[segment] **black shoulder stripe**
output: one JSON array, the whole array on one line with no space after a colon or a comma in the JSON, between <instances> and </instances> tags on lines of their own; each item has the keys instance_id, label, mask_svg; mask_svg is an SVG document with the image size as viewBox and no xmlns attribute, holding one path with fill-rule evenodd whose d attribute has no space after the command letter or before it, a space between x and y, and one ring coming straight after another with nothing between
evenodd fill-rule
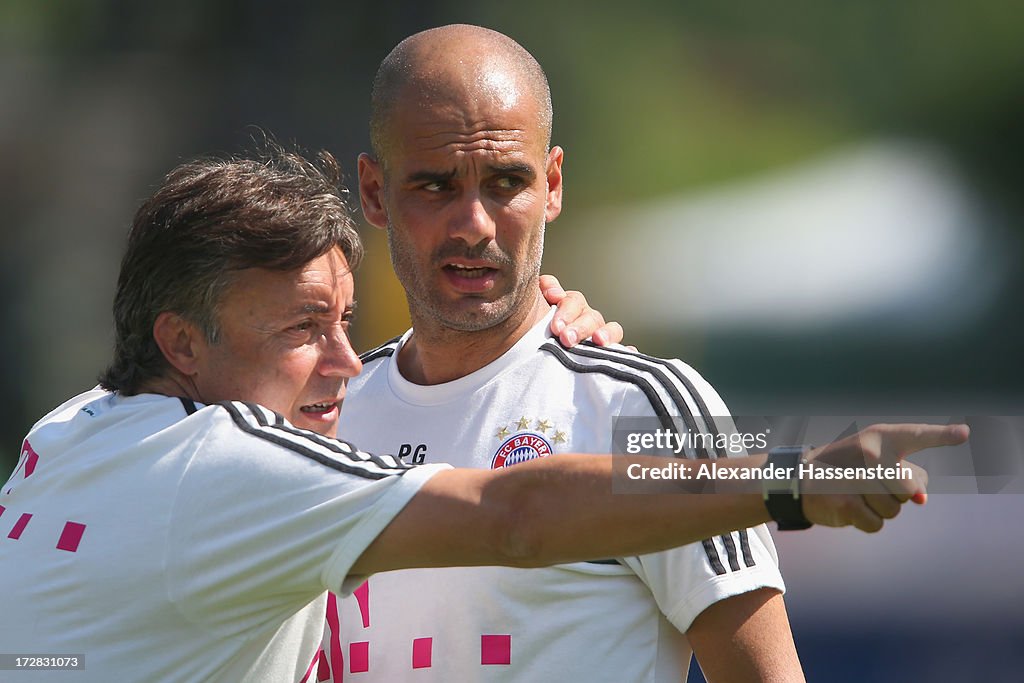
<instances>
[{"instance_id":1,"label":"black shoulder stripe","mask_svg":"<svg viewBox=\"0 0 1024 683\"><path fill-rule=\"evenodd\" d=\"M539 348L550 353L565 367L575 372L586 373L594 372L604 374L623 381L629 382L639 387L644 393L665 428L675 429L667 410L651 384L645 379L634 374L621 369L602 365L586 365L576 362L569 358L564 349L560 345L548 341ZM710 565L718 575L725 574L726 570L722 563L717 550L712 540L706 538L702 543ZM692 417L683 402L681 413L692 421Z\"/></svg>"},{"instance_id":2,"label":"black shoulder stripe","mask_svg":"<svg viewBox=\"0 0 1024 683\"><path fill-rule=\"evenodd\" d=\"M395 351L395 344L401 339L401 335L389 340L383 344L359 355L361 362L366 363L370 362L379 358L393 355Z\"/></svg>"},{"instance_id":3,"label":"black shoulder stripe","mask_svg":"<svg viewBox=\"0 0 1024 683\"><path fill-rule=\"evenodd\" d=\"M234 402L225 401L217 404L228 412L236 426L243 432L264 440L304 456L332 469L348 474L370 479L383 479L408 470L407 466L386 468L393 471L383 471L378 467L369 467L364 463L352 459L351 455L341 450L330 449L342 457L333 457L313 447L315 445L323 446L315 441L307 438L308 446L299 441L284 437L271 431L272 427L262 424L268 420L261 410L252 411L258 425L247 420ZM305 438L310 433L302 432L298 435Z\"/></svg>"},{"instance_id":4,"label":"black shoulder stripe","mask_svg":"<svg viewBox=\"0 0 1024 683\"><path fill-rule=\"evenodd\" d=\"M726 550L730 569L733 571L739 571L740 567L737 554L736 546L731 533L720 536L723 542Z\"/></svg>"},{"instance_id":5,"label":"black shoulder stripe","mask_svg":"<svg viewBox=\"0 0 1024 683\"><path fill-rule=\"evenodd\" d=\"M691 380L673 363L665 359L623 349L604 347L600 347L588 340L584 340L580 344L603 350L610 354L639 358L655 364L661 365L667 368L685 387L694 400L709 429L709 433L717 437L719 433L716 425L699 391L697 391ZM718 446L716 450L719 457L727 457L722 447Z\"/></svg>"},{"instance_id":6,"label":"black shoulder stripe","mask_svg":"<svg viewBox=\"0 0 1024 683\"><path fill-rule=\"evenodd\" d=\"M191 415L197 412L197 408L194 402L190 399L179 397L179 401L180 401L187 415Z\"/></svg>"},{"instance_id":7,"label":"black shoulder stripe","mask_svg":"<svg viewBox=\"0 0 1024 683\"><path fill-rule=\"evenodd\" d=\"M697 406L701 416L711 434L717 439L719 431L702 397L688 377L674 364L667 360L641 353L622 349L599 347L587 340L581 343L595 350L595 357L602 357L598 351L605 351L605 358L614 357L615 361L631 367L646 368L641 364L636 364L635 357L667 368L685 387ZM730 569L735 572L740 570L736 547L731 534L720 536L727 554ZM724 574L725 570L714 544L706 538L703 544L710 563L716 574ZM739 530L740 547L746 568L756 566L750 547L747 529ZM686 409L685 404L680 405L676 396L678 392L666 376L663 384L680 406L681 411ZM711 457L727 457L721 446L715 446L715 455L704 451Z\"/></svg>"},{"instance_id":8,"label":"black shoulder stripe","mask_svg":"<svg viewBox=\"0 0 1024 683\"><path fill-rule=\"evenodd\" d=\"M633 369L649 373L654 377L670 396L688 429L693 433L700 433L693 415L680 391L664 372L656 367L623 355L612 355L595 347L589 348L576 348L567 349L568 353L590 358L617 363ZM696 396L693 386L689 385L687 389L696 402ZM703 448L705 455L710 458L715 458L716 454Z\"/></svg>"},{"instance_id":9,"label":"black shoulder stripe","mask_svg":"<svg viewBox=\"0 0 1024 683\"><path fill-rule=\"evenodd\" d=\"M552 342L546 342L539 348L551 354L566 368L576 373L599 373L635 385L645 394L663 427L667 429L674 429L671 416L652 385L645 379L617 368L601 365L585 365L572 360L561 346Z\"/></svg>"},{"instance_id":10,"label":"black shoulder stripe","mask_svg":"<svg viewBox=\"0 0 1024 683\"><path fill-rule=\"evenodd\" d=\"M261 427L268 427L272 424L279 424L278 420L282 418L279 413L270 410L251 402L242 402L252 414L254 418Z\"/></svg>"},{"instance_id":11,"label":"black shoulder stripe","mask_svg":"<svg viewBox=\"0 0 1024 683\"><path fill-rule=\"evenodd\" d=\"M602 559L598 560L585 561L589 564L606 565L610 565L621 564L617 559Z\"/></svg>"},{"instance_id":12,"label":"black shoulder stripe","mask_svg":"<svg viewBox=\"0 0 1024 683\"><path fill-rule=\"evenodd\" d=\"M719 555L712 539L703 539L701 542L708 558L709 563L717 575L722 575L726 573L726 570L722 563Z\"/></svg>"},{"instance_id":13,"label":"black shoulder stripe","mask_svg":"<svg viewBox=\"0 0 1024 683\"><path fill-rule=\"evenodd\" d=\"M747 529L741 529L739 532L741 548L743 555L745 567L754 567L756 564L752 554L749 542Z\"/></svg>"},{"instance_id":14,"label":"black shoulder stripe","mask_svg":"<svg viewBox=\"0 0 1024 683\"><path fill-rule=\"evenodd\" d=\"M244 403L262 426L279 430L288 434L308 440L334 453L362 462L370 462L383 469L410 469L412 466L391 455L380 456L360 450L352 443L339 439L327 437L308 430L299 429L287 423L281 415L256 404ZM273 425L267 419L267 412L273 417Z\"/></svg>"}]
</instances>

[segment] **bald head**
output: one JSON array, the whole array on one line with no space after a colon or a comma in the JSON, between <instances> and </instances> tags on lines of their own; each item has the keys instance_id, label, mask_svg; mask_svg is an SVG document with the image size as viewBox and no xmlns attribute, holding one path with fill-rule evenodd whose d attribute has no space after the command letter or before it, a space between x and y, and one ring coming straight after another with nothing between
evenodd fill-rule
<instances>
[{"instance_id":1,"label":"bald head","mask_svg":"<svg viewBox=\"0 0 1024 683\"><path fill-rule=\"evenodd\" d=\"M400 42L382 62L375 77L371 100L370 132L374 155L381 164L386 166L392 135L390 128L396 109L446 105L459 108L471 103L485 103L505 110L525 106L537 109L538 127L545 150L549 146L552 116L550 93L545 73L531 54L509 37L486 28L468 25L449 25L420 32Z\"/></svg>"}]
</instances>

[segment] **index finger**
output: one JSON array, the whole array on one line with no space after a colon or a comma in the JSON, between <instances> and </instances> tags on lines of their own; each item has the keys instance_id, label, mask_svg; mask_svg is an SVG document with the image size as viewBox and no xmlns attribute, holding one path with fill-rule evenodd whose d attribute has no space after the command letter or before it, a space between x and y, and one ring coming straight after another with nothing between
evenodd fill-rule
<instances>
[{"instance_id":1,"label":"index finger","mask_svg":"<svg viewBox=\"0 0 1024 683\"><path fill-rule=\"evenodd\" d=\"M888 448L900 459L912 453L929 448L958 445L963 443L969 438L969 427L963 424L945 425L917 424L891 424L877 426L879 433L883 435L887 443Z\"/></svg>"}]
</instances>

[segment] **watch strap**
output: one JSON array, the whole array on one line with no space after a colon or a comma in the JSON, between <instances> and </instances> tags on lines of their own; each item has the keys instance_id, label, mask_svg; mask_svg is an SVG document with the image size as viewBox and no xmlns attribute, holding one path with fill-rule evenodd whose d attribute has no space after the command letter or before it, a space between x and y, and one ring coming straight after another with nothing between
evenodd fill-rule
<instances>
[{"instance_id":1,"label":"watch strap","mask_svg":"<svg viewBox=\"0 0 1024 683\"><path fill-rule=\"evenodd\" d=\"M805 446L780 446L770 450L765 467L767 475L769 469L772 474L781 476L764 476L762 489L766 508L780 531L808 529L812 524L804 515L800 493L800 467L807 449Z\"/></svg>"}]
</instances>

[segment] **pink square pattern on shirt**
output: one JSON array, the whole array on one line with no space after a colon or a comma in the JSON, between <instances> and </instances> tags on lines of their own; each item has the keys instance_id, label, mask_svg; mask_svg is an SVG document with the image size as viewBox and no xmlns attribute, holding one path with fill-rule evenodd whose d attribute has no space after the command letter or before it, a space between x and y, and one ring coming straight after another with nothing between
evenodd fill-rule
<instances>
[{"instance_id":1,"label":"pink square pattern on shirt","mask_svg":"<svg viewBox=\"0 0 1024 683\"><path fill-rule=\"evenodd\" d=\"M69 521L64 526L62 533L55 548L71 552L76 552L87 525L75 522Z\"/></svg>"},{"instance_id":2,"label":"pink square pattern on shirt","mask_svg":"<svg viewBox=\"0 0 1024 683\"><path fill-rule=\"evenodd\" d=\"M511 635L504 635L486 634L481 636L481 665L509 665L511 658Z\"/></svg>"},{"instance_id":3,"label":"pink square pattern on shirt","mask_svg":"<svg viewBox=\"0 0 1024 683\"><path fill-rule=\"evenodd\" d=\"M349 648L349 673L361 673L369 671L369 641L351 642Z\"/></svg>"},{"instance_id":4,"label":"pink square pattern on shirt","mask_svg":"<svg viewBox=\"0 0 1024 683\"><path fill-rule=\"evenodd\" d=\"M430 668L432 665L432 637L414 638L412 646L412 669L425 668Z\"/></svg>"}]
</instances>

